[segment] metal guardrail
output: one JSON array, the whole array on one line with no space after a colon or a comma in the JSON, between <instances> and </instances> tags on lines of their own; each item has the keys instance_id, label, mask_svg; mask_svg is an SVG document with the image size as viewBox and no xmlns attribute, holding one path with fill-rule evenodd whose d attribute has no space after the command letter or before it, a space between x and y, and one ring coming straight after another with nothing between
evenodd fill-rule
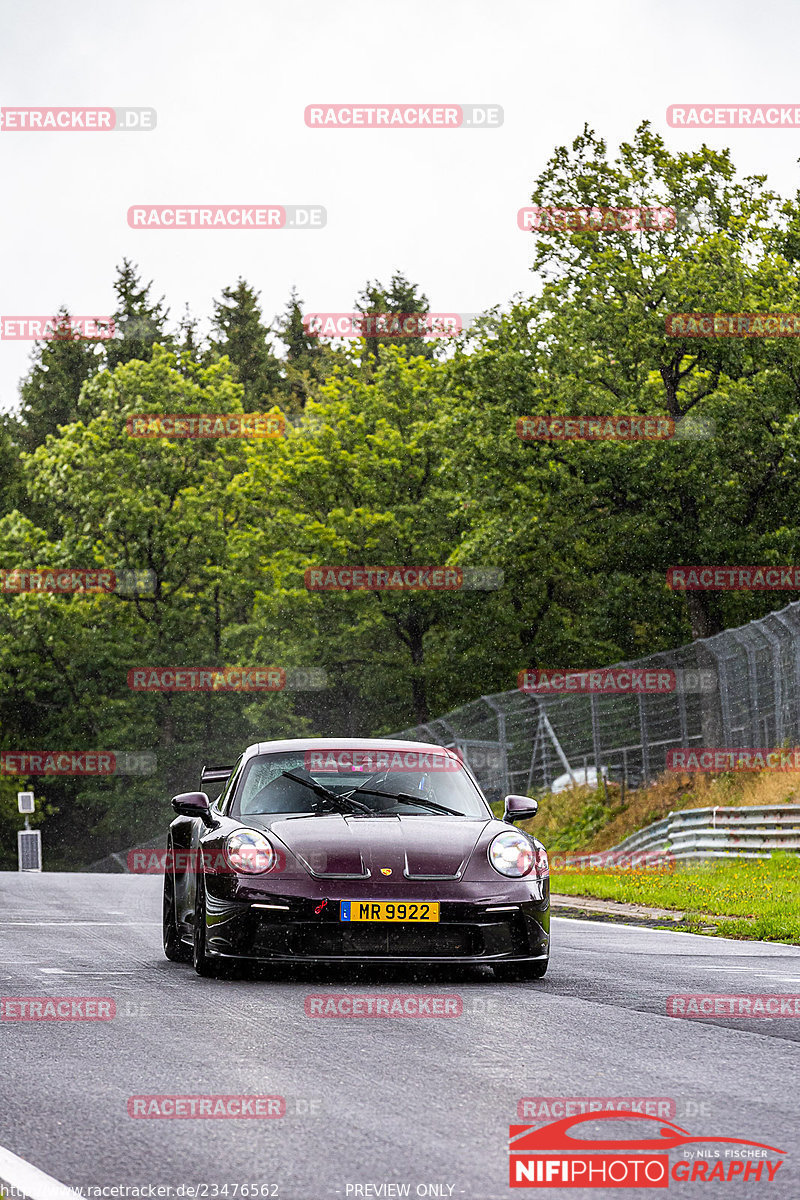
<instances>
[{"instance_id":1,"label":"metal guardrail","mask_svg":"<svg viewBox=\"0 0 800 1200\"><path fill-rule=\"evenodd\" d=\"M770 858L773 851L800 851L800 805L778 805L764 807L750 806L732 807L720 806L681 810L638 831L617 845L594 855L565 856L565 866L583 866L610 856L625 858L637 855L666 856L681 860L699 860L723 857L736 858Z\"/></svg>"}]
</instances>

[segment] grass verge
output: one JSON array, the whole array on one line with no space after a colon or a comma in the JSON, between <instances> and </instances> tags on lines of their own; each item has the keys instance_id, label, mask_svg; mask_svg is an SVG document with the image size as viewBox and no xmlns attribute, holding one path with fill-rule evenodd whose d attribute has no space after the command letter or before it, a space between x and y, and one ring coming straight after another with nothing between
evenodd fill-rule
<instances>
[{"instance_id":1,"label":"grass verge","mask_svg":"<svg viewBox=\"0 0 800 1200\"><path fill-rule=\"evenodd\" d=\"M738 939L752 939L800 944L800 856L786 852L765 860L740 860L680 865L671 874L647 870L558 870L551 874L551 890L553 894L594 897L681 911L686 914L681 929Z\"/></svg>"}]
</instances>

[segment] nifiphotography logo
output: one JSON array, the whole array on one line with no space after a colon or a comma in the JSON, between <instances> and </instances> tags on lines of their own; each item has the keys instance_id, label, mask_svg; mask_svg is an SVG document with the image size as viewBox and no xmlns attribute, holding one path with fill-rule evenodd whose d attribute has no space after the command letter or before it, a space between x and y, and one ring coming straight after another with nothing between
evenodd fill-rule
<instances>
[{"instance_id":1,"label":"nifiphotography logo","mask_svg":"<svg viewBox=\"0 0 800 1200\"><path fill-rule=\"evenodd\" d=\"M565 1118L542 1126L510 1125L510 1187L668 1187L671 1180L678 1182L710 1181L772 1183L783 1162L784 1151L760 1142L718 1135L696 1136L672 1122L636 1113L609 1109ZM612 1137L616 1130L609 1126L610 1137L581 1137L581 1131L572 1132L573 1127L585 1124L584 1133L591 1134L593 1122L602 1121L644 1122L641 1137ZM671 1164L669 1151L681 1149L683 1155ZM702 1148L690 1151L689 1145Z\"/></svg>"}]
</instances>

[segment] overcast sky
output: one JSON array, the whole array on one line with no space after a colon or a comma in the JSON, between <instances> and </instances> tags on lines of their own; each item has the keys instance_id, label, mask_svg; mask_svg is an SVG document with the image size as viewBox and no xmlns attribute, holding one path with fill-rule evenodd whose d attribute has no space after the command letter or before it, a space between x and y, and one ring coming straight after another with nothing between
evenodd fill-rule
<instances>
[{"instance_id":1,"label":"overcast sky","mask_svg":"<svg viewBox=\"0 0 800 1200\"><path fill-rule=\"evenodd\" d=\"M337 6L321 0L276 5L268 0L117 0L2 2L1 106L150 106L158 111L154 132L0 132L2 237L0 315L46 315L64 303L77 315L104 315L113 311L113 270L125 255L134 260L179 317L187 300L195 314L207 319L213 297L242 274L260 293L266 319L283 310L293 283L310 311L347 311L368 277L386 280L398 268L422 286L434 311L476 312L531 289L532 238L517 228L516 215L555 145L571 140L587 121L615 147L648 117L674 150L702 143L732 147L741 173L766 172L773 187L792 195L797 187L800 129L680 131L666 127L666 106L683 102L800 104L800 9L795 0L754 5L733 0L615 0L610 3L490 0L410 0L394 5L358 0ZM304 107L316 103L426 102L500 104L505 118L499 130L307 129ZM126 225L129 205L202 204L320 204L328 211L324 230L133 230ZM0 408L13 408L33 343L0 341Z\"/></svg>"}]
</instances>

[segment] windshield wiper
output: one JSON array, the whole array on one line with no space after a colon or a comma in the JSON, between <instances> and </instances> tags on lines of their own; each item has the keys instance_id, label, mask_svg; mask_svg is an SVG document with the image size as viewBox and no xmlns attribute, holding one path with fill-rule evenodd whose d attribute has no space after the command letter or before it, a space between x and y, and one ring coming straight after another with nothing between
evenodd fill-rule
<instances>
[{"instance_id":1,"label":"windshield wiper","mask_svg":"<svg viewBox=\"0 0 800 1200\"><path fill-rule=\"evenodd\" d=\"M357 792L394 799L400 803L409 803L430 808L434 811L456 816L464 816L464 814L429 800L406 793L388 793L368 788L358 787ZM353 793L348 793L347 799L351 797ZM372 813L374 810L366 810Z\"/></svg>"},{"instance_id":2,"label":"windshield wiper","mask_svg":"<svg viewBox=\"0 0 800 1200\"><path fill-rule=\"evenodd\" d=\"M338 795L311 778L305 778L290 771L284 771L281 775L311 789L321 798L317 810L322 812L327 801L327 806L340 813L349 812L358 812L370 814L372 811L369 807L351 799L348 795Z\"/></svg>"}]
</instances>

